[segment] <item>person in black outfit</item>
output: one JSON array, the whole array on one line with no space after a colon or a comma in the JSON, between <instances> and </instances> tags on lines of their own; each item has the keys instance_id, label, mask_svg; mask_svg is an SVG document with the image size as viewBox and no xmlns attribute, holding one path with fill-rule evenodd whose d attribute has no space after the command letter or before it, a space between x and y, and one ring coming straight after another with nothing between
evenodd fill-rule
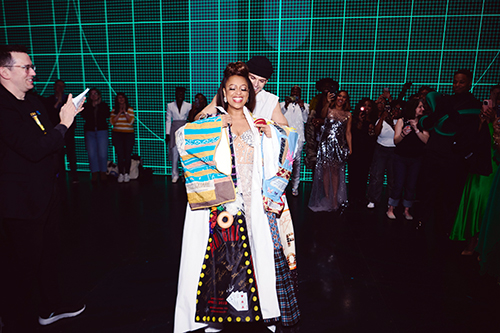
<instances>
[{"instance_id":1,"label":"person in black outfit","mask_svg":"<svg viewBox=\"0 0 500 333\"><path fill-rule=\"evenodd\" d=\"M478 171L483 174L491 174L491 166L490 145L483 142L490 143L489 132L486 126L481 126L482 120L478 115L482 103L469 92L472 85L472 73L467 70L459 70L454 74L453 85L453 95L444 95L437 98L434 112L421 118L420 123L423 129L429 131L430 137L425 148L423 166L424 187L422 191L424 202L422 222L429 225L437 235L446 237L451 230L461 197L468 172ZM435 97L437 93L429 93L426 100ZM459 112L463 110L471 110L476 109L477 113Z\"/></svg>"},{"instance_id":2,"label":"person in black outfit","mask_svg":"<svg viewBox=\"0 0 500 333\"><path fill-rule=\"evenodd\" d=\"M418 119L423 116L425 111L425 101L421 99L410 100L405 107L402 114L402 118L398 119L394 131L394 142L396 146L393 161L394 183L388 202L388 210L386 213L389 219L395 219L394 209L398 206L401 198L403 198L404 211L403 216L408 220L414 220L409 210L412 206L415 199L417 183L425 145L429 138L429 133L418 128Z\"/></svg>"},{"instance_id":3,"label":"person in black outfit","mask_svg":"<svg viewBox=\"0 0 500 333\"><path fill-rule=\"evenodd\" d=\"M65 162L64 157L66 153L69 164L72 181L74 183L78 183L75 137L76 122L74 122L68 129L64 137L65 143L65 148L61 149L59 153L58 170L59 178L65 173ZM67 102L68 95L64 94L65 86L65 82L59 79L54 82L54 94L44 99L44 104L52 124L57 124L61 121L59 115L62 105Z\"/></svg>"},{"instance_id":4,"label":"person in black outfit","mask_svg":"<svg viewBox=\"0 0 500 333\"><path fill-rule=\"evenodd\" d=\"M374 102L367 98L363 98L358 103L353 111L351 128L353 152L348 159L349 191L349 198L351 203L357 202L366 205L366 193L369 171L375 146L376 138L374 134L374 124L373 117L376 112Z\"/></svg>"},{"instance_id":5,"label":"person in black outfit","mask_svg":"<svg viewBox=\"0 0 500 333\"><path fill-rule=\"evenodd\" d=\"M31 288L33 280L38 280L40 296L40 325L46 325L63 318L77 315L83 311L85 306L67 310L60 310L61 302L57 283L58 226L60 210L56 184L56 167L57 153L64 145L64 136L79 110L75 109L71 94L61 108L60 121L55 127L51 124L46 111L39 99L28 92L33 88L33 77L37 74L25 46L0 46L0 215L4 232L11 249L10 266L2 270L0 278L8 280L0 282L0 308L6 329L22 332L32 332L33 330L24 326L32 324L24 318L31 299Z\"/></svg>"}]
</instances>

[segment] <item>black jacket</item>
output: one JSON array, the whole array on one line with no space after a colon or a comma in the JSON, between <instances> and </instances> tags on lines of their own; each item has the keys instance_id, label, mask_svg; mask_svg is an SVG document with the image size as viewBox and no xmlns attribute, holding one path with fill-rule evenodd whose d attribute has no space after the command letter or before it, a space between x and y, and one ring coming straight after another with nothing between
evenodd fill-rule
<instances>
[{"instance_id":1,"label":"black jacket","mask_svg":"<svg viewBox=\"0 0 500 333\"><path fill-rule=\"evenodd\" d=\"M37 97L26 93L25 100L19 100L0 84L0 215L7 218L26 219L36 218L45 212L55 190L57 151L64 147L64 136L67 130L66 126L59 124L53 127L43 105Z\"/></svg>"},{"instance_id":2,"label":"black jacket","mask_svg":"<svg viewBox=\"0 0 500 333\"><path fill-rule=\"evenodd\" d=\"M85 131L108 130L109 126L107 120L110 116L110 109L107 103L102 102L97 105L97 110L93 107L91 101L84 104L84 108L80 114L85 121L84 128Z\"/></svg>"},{"instance_id":3,"label":"black jacket","mask_svg":"<svg viewBox=\"0 0 500 333\"><path fill-rule=\"evenodd\" d=\"M476 114L464 115L460 115L458 111L469 109L481 109L481 102L474 97L470 92L452 95L444 95L437 102L435 112L430 115L422 122L423 127L427 130L437 125L442 117L448 115L441 128L445 133L456 133L449 136L441 135L434 131L430 131L430 136L425 149L435 152L441 157L467 163L468 172L485 175L489 175L492 171L491 166L490 134L486 122L480 127L480 117Z\"/></svg>"}]
</instances>

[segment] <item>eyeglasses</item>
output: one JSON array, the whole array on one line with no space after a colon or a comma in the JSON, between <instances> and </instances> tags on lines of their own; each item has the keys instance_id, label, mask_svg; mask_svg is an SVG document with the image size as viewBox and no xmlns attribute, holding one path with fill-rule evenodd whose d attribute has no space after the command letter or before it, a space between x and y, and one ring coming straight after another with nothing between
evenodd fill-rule
<instances>
[{"instance_id":1,"label":"eyeglasses","mask_svg":"<svg viewBox=\"0 0 500 333\"><path fill-rule=\"evenodd\" d=\"M36 71L36 66L34 65L13 65L11 66L4 66L7 67L18 67L23 69L27 72L29 72L30 69L34 69L32 70Z\"/></svg>"}]
</instances>

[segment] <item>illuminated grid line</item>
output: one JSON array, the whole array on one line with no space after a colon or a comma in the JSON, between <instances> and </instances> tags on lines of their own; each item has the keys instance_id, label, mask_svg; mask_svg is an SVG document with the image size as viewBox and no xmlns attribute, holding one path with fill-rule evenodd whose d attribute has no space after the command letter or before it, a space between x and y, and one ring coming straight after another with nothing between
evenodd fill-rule
<instances>
[{"instance_id":1,"label":"illuminated grid line","mask_svg":"<svg viewBox=\"0 0 500 333\"><path fill-rule=\"evenodd\" d=\"M441 53L439 65L438 79L437 90L439 91L441 75L442 65L443 59L444 47L446 39L446 28L448 16L447 16L449 5L449 0L447 0L446 5L446 13L444 19L444 24L441 48Z\"/></svg>"},{"instance_id":2,"label":"illuminated grid line","mask_svg":"<svg viewBox=\"0 0 500 333\"><path fill-rule=\"evenodd\" d=\"M27 10L28 21L30 24L31 20L30 17L31 17L29 8L29 4L28 0L26 0ZM32 50L33 48L33 42L32 38L31 27L29 27L29 32L30 46ZM34 55L32 61L36 60L35 59Z\"/></svg>"},{"instance_id":3,"label":"illuminated grid line","mask_svg":"<svg viewBox=\"0 0 500 333\"><path fill-rule=\"evenodd\" d=\"M309 52L308 57L307 78L307 84L306 82L307 90L307 96L311 96L311 86L312 85L308 84L311 80L311 68L312 52L311 54L312 46L312 38L309 38ZM309 30L309 36L311 36L313 32L314 14L314 0L311 0L311 5L310 16L309 21L310 19Z\"/></svg>"},{"instance_id":4,"label":"illuminated grid line","mask_svg":"<svg viewBox=\"0 0 500 333\"><path fill-rule=\"evenodd\" d=\"M450 15L442 14L437 14L433 15L415 15L379 16L347 16L347 18L356 20L371 19L389 19L412 18L450 18L493 17L497 17L499 14L448 14ZM171 24L188 23L192 22L199 23L212 23L212 20L207 20L200 19L196 20L186 20L164 21L157 21L153 20L149 21L135 21L135 23L129 22L109 22L108 25L121 25L144 24L157 24L164 23ZM63 24L56 23L54 24L22 24L8 25L9 28L20 28L41 27L66 26ZM335 17L316 17L315 20L320 21L326 21L343 20L343 18ZM293 22L302 20L306 21L310 20L307 18L282 18L280 22L289 21ZM262 19L254 18L250 20L254 22L276 21L280 21L280 18L270 19ZM248 19L231 19L229 20L220 20L224 22L246 22ZM94 26L103 25L106 23L82 23L81 26ZM79 23L68 23L67 26L73 26L78 27ZM0 26L3 28L7 26Z\"/></svg>"},{"instance_id":5,"label":"illuminated grid line","mask_svg":"<svg viewBox=\"0 0 500 333\"><path fill-rule=\"evenodd\" d=\"M339 81L339 85L342 85L343 63L345 36L345 26L347 5L347 0L344 0L343 14L342 21L342 37L341 41L340 60L340 68Z\"/></svg>"},{"instance_id":6,"label":"illuminated grid line","mask_svg":"<svg viewBox=\"0 0 500 333\"><path fill-rule=\"evenodd\" d=\"M58 40L57 31L55 10L54 7L54 0L51 1L52 17L53 22L54 42L54 46L56 54L56 60L55 64L57 71L57 78L60 78L59 65L58 63L59 57L58 57L60 50L58 50L58 44L57 46ZM61 43L61 49L64 39L64 38L62 38ZM29 2L30 1L26 0L27 6L29 6ZM69 12L69 8L68 7L67 13ZM69 6L69 2L68 0L68 4ZM31 33L30 31L30 35L31 37Z\"/></svg>"},{"instance_id":7,"label":"illuminated grid line","mask_svg":"<svg viewBox=\"0 0 500 333\"><path fill-rule=\"evenodd\" d=\"M406 57L405 70L405 74L404 81L407 82L408 80L408 67L410 51L411 39L412 32L413 14L414 4L414 0L412 0L411 7L411 11L409 27L408 32L407 50Z\"/></svg>"},{"instance_id":8,"label":"illuminated grid line","mask_svg":"<svg viewBox=\"0 0 500 333\"><path fill-rule=\"evenodd\" d=\"M81 58L82 66L82 79L83 87L82 91L86 89L86 84L85 65L85 61L83 51L84 51L83 40L85 36L83 31L83 27L81 25L80 1L81 0L77 0L78 6L76 6L75 0L73 0L73 4L75 7L75 12L77 12L77 18L79 23L80 39Z\"/></svg>"},{"instance_id":9,"label":"illuminated grid line","mask_svg":"<svg viewBox=\"0 0 500 333\"><path fill-rule=\"evenodd\" d=\"M374 80L375 70L376 58L377 40L378 34L377 36L378 29L379 15L378 17L380 5L380 0L377 0L377 15L375 19L375 28L374 39L373 56L372 67L370 91L370 98L373 99Z\"/></svg>"},{"instance_id":10,"label":"illuminated grid line","mask_svg":"<svg viewBox=\"0 0 500 333\"><path fill-rule=\"evenodd\" d=\"M364 49L356 50L344 50L344 51L332 49L321 49L308 51L304 50L290 51L281 51L280 54L293 54L306 53L304 54L313 53L371 53L375 52L382 53L407 52L409 49L400 49L368 50ZM498 48L490 49L464 48L462 49L444 49L445 52L494 52L498 51ZM168 52L152 51L149 52L139 51L135 53L135 54L142 55L162 55L160 54L168 55L183 54L190 55L189 51ZM411 49L410 47L409 51L430 52L440 52L442 48L436 49ZM110 55L134 55L134 53L135 52L109 52ZM104 52L83 52L84 55L107 55L108 53ZM246 51L233 52L227 51L221 51L220 54L246 54ZM57 53L37 53L36 56L57 56ZM201 54L211 54L214 52L206 51L198 51L192 53ZM63 54L67 55L80 56L81 53L70 52Z\"/></svg>"},{"instance_id":11,"label":"illuminated grid line","mask_svg":"<svg viewBox=\"0 0 500 333\"><path fill-rule=\"evenodd\" d=\"M5 10L5 5L3 1L2 2L2 10L4 25L2 28L4 28L5 38L5 43L8 44L9 44L8 34L7 29L6 15ZM29 0L25 0L27 1Z\"/></svg>"},{"instance_id":12,"label":"illuminated grid line","mask_svg":"<svg viewBox=\"0 0 500 333\"><path fill-rule=\"evenodd\" d=\"M161 53L162 82L165 82L165 63L164 46L163 39L164 41L163 32L163 11L164 10L160 10L159 15L160 15L160 38L162 42L160 43ZM162 84L162 103L161 114L164 115L166 114L166 107L165 88L165 84ZM167 174L167 170L166 166L167 164L168 148L167 150L168 145L166 143L163 147L163 157L164 173ZM164 134L163 139L166 140L166 124L165 117L163 117ZM162 8L162 0L159 0L159 5L160 9ZM191 67L190 68L190 81L192 81L191 73L192 73ZM191 26L191 22L189 25L189 35L191 32L190 30ZM191 53L190 55L190 66L191 66ZM190 52L191 50L191 44L190 47ZM190 9L190 2L189 7Z\"/></svg>"},{"instance_id":13,"label":"illuminated grid line","mask_svg":"<svg viewBox=\"0 0 500 333\"><path fill-rule=\"evenodd\" d=\"M41 95L43 95L52 77L55 70L57 69L58 74L58 78L60 77L59 72L59 57L63 44L64 39L66 34L67 26L64 26L63 33L61 39L61 45L58 49L57 40L57 35L55 26L54 28L54 36L55 54L50 54L56 56L55 61L50 74L46 83L41 92ZM68 1L65 20L66 24L68 22L69 14L69 1ZM28 11L28 16L29 14L29 2L30 1L26 0ZM31 27L30 29L30 41L32 37L31 34ZM44 56L44 54L37 54L40 56ZM36 55L32 54L33 59L33 61L35 56ZM32 49L33 51L33 45L31 45ZM55 17L54 15L53 13L53 17ZM53 0L52 3L53 5Z\"/></svg>"},{"instance_id":14,"label":"illuminated grid line","mask_svg":"<svg viewBox=\"0 0 500 333\"><path fill-rule=\"evenodd\" d=\"M473 77L472 82L475 82L475 78L477 65L477 61L479 49L480 42L481 40L481 30L483 19L483 15L481 15L480 20L480 22L478 32L476 47L475 61L474 62ZM481 13L482 14L484 14L484 10L485 0L483 0L482 4Z\"/></svg>"},{"instance_id":15,"label":"illuminated grid line","mask_svg":"<svg viewBox=\"0 0 500 333\"><path fill-rule=\"evenodd\" d=\"M138 82L137 73L137 59L136 46L136 42L135 21L134 0L130 0L131 4L132 14L132 36L134 55L134 79L135 97L139 96L138 85L137 80ZM137 124L141 124L140 115L140 107L139 103L140 99L136 97L135 101L135 105L136 109L134 113L135 120L134 120ZM140 157L141 151L141 140L135 140L137 143L133 146L138 148L137 150ZM136 126L136 136L140 137L140 126Z\"/></svg>"}]
</instances>

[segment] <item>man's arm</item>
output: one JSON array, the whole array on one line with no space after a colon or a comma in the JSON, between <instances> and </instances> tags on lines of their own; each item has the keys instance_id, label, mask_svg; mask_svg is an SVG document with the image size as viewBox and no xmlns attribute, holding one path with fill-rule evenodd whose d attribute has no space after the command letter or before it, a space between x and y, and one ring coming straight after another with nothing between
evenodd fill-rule
<instances>
[{"instance_id":1,"label":"man's arm","mask_svg":"<svg viewBox=\"0 0 500 333\"><path fill-rule=\"evenodd\" d=\"M287 120L281 111L281 107L279 102L277 102L272 114L272 118L271 119L280 125L287 126L288 126L288 124Z\"/></svg>"}]
</instances>

